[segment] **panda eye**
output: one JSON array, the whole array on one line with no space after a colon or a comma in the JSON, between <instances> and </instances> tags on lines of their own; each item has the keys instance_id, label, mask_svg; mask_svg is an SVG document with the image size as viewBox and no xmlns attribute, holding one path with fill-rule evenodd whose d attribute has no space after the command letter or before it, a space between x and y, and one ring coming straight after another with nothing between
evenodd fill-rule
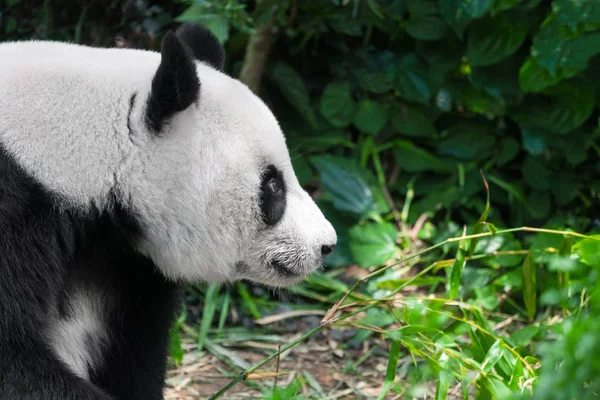
<instances>
[{"instance_id":1,"label":"panda eye","mask_svg":"<svg viewBox=\"0 0 600 400\"><path fill-rule=\"evenodd\" d=\"M260 208L263 221L267 226L274 226L280 221L283 216L286 206L286 189L281 172L273 165L269 165L266 169L262 176L260 191Z\"/></svg>"},{"instance_id":2,"label":"panda eye","mask_svg":"<svg viewBox=\"0 0 600 400\"><path fill-rule=\"evenodd\" d=\"M268 186L272 193L275 194L279 191L280 188L278 183L276 179L275 178L271 178L273 179L269 180Z\"/></svg>"}]
</instances>

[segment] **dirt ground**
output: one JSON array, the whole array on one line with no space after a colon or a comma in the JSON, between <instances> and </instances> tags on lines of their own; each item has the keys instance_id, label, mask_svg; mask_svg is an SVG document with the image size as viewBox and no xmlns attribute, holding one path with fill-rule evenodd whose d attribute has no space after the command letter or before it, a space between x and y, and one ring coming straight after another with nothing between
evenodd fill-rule
<instances>
[{"instance_id":1,"label":"dirt ground","mask_svg":"<svg viewBox=\"0 0 600 400\"><path fill-rule=\"evenodd\" d=\"M278 377L277 386L286 387L291 381L307 372L318 382L317 389L309 388L309 393L316 394L318 398L330 400L341 399L372 399L378 396L384 379L387 359L372 354L353 371L346 367L360 358L368 349L345 351L339 350L336 342L324 336L317 340L311 340L292 349L280 359L279 371L288 373ZM198 353L194 344L184 344L185 354L182 365L168 372L167 387L165 394L165 400L206 399L229 383L235 373L232 368L217 357L206 351ZM234 352L237 357L251 365L258 363L277 350L277 346L254 343L250 343L245 346L227 347L227 349ZM241 382L220 398L229 400L242 399L261 399L261 392ZM261 371L275 371L276 360L264 367ZM261 381L262 385L272 387L275 383L273 379ZM319 394L319 385L323 392ZM290 336L290 341L295 338Z\"/></svg>"}]
</instances>

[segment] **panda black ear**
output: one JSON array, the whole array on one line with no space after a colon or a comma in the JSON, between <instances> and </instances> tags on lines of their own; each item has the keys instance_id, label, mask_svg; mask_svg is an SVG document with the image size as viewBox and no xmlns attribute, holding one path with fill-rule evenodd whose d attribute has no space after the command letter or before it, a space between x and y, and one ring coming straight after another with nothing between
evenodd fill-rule
<instances>
[{"instance_id":1,"label":"panda black ear","mask_svg":"<svg viewBox=\"0 0 600 400\"><path fill-rule=\"evenodd\" d=\"M151 92L147 102L146 115L146 121L150 130L158 133L162 128L165 121L176 113L184 110L190 106L198 99L200 90L200 82L198 78L195 63L189 51L186 47L174 33L168 32L163 38L161 53L161 62L152 81Z\"/></svg>"},{"instance_id":2,"label":"panda black ear","mask_svg":"<svg viewBox=\"0 0 600 400\"><path fill-rule=\"evenodd\" d=\"M208 64L218 70L223 72L225 59L225 53L223 47L215 36L207 29L197 24L185 23L177 29L176 34L184 44L188 46L197 60Z\"/></svg>"}]
</instances>

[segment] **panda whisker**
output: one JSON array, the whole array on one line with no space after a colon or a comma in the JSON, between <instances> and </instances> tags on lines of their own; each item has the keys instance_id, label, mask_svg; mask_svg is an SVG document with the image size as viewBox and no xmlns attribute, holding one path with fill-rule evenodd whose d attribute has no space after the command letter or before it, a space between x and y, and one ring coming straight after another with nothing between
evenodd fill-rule
<instances>
[{"instance_id":1,"label":"panda whisker","mask_svg":"<svg viewBox=\"0 0 600 400\"><path fill-rule=\"evenodd\" d=\"M292 153L299 148L303 146L306 142L306 140L304 140L293 148L289 150L289 153Z\"/></svg>"}]
</instances>

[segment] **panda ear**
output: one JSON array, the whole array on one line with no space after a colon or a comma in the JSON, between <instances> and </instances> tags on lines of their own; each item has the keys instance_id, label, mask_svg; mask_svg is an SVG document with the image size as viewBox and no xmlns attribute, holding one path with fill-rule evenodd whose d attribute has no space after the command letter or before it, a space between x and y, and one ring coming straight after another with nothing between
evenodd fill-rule
<instances>
[{"instance_id":1,"label":"panda ear","mask_svg":"<svg viewBox=\"0 0 600 400\"><path fill-rule=\"evenodd\" d=\"M151 92L147 102L146 115L146 121L150 130L158 133L162 128L165 121L176 113L184 110L193 104L199 97L200 86L195 63L189 51L186 47L174 33L168 32L163 38L161 53L161 62L152 81Z\"/></svg>"},{"instance_id":2,"label":"panda ear","mask_svg":"<svg viewBox=\"0 0 600 400\"><path fill-rule=\"evenodd\" d=\"M225 53L223 47L215 36L207 29L197 24L185 23L177 29L176 34L184 44L188 46L197 60L205 63L220 71L224 71Z\"/></svg>"}]
</instances>

